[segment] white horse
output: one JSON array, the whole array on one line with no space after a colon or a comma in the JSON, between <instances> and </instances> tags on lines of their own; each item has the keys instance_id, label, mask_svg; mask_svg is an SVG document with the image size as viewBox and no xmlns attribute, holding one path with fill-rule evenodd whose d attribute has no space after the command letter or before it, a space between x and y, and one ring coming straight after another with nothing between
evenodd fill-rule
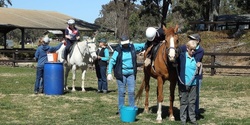
<instances>
[{"instance_id":1,"label":"white horse","mask_svg":"<svg viewBox=\"0 0 250 125\"><path fill-rule=\"evenodd\" d=\"M67 59L68 60L67 64L64 64L65 69L64 74L65 79L64 80L64 88L67 92L68 91L67 80L68 74L71 69L73 74L72 77L73 82L72 85L72 91L76 91L75 87L76 75L76 71L77 69L81 69L82 73L82 85L81 87L83 92L85 92L84 86L85 74L88 67L88 64L97 58L96 51L96 44L90 39L84 39L83 41L79 42L77 42L75 46L73 46L72 50L72 54L68 54ZM65 45L62 45L60 49L57 51L58 55L58 61L60 62L64 62L64 59L62 59L62 55L64 51Z\"/></svg>"}]
</instances>

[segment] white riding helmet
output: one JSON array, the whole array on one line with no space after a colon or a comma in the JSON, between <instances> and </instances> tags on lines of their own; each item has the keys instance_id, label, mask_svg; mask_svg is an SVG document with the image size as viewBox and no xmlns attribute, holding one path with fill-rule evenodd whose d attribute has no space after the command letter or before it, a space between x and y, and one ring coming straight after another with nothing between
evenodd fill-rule
<instances>
[{"instance_id":1,"label":"white riding helmet","mask_svg":"<svg viewBox=\"0 0 250 125\"><path fill-rule=\"evenodd\" d=\"M157 28L152 27L148 27L146 30L146 36L148 41L153 41L156 35L157 30L155 29Z\"/></svg>"},{"instance_id":2,"label":"white riding helmet","mask_svg":"<svg viewBox=\"0 0 250 125\"><path fill-rule=\"evenodd\" d=\"M71 19L69 19L68 22L69 25L75 24L75 20Z\"/></svg>"}]
</instances>

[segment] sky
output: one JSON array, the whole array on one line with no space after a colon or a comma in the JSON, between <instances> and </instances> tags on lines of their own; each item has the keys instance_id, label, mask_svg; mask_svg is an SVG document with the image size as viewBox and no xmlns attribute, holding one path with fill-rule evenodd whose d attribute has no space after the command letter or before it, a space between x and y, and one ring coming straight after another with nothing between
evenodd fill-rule
<instances>
[{"instance_id":1,"label":"sky","mask_svg":"<svg viewBox=\"0 0 250 125\"><path fill-rule=\"evenodd\" d=\"M38 10L53 11L57 12L85 21L90 23L94 23L95 19L99 17L100 17L100 12L102 8L102 5L107 4L111 1L109 0L11 0L12 4L12 6L8 4L8 8L14 8L32 10Z\"/></svg>"}]
</instances>

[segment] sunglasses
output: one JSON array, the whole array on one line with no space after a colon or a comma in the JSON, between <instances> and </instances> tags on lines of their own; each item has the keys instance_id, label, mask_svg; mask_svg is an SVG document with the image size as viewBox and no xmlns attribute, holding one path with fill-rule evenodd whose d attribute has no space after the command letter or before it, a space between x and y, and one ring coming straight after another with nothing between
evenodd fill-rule
<instances>
[{"instance_id":1,"label":"sunglasses","mask_svg":"<svg viewBox=\"0 0 250 125\"><path fill-rule=\"evenodd\" d=\"M196 49L190 49L188 48L189 51L194 51L195 53Z\"/></svg>"}]
</instances>

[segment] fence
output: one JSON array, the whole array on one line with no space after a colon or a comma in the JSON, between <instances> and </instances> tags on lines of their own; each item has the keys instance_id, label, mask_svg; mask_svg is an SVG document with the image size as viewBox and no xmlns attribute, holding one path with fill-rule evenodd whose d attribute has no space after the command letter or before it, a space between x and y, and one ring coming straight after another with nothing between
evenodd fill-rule
<instances>
[{"instance_id":1,"label":"fence","mask_svg":"<svg viewBox=\"0 0 250 125\"><path fill-rule=\"evenodd\" d=\"M221 56L232 56L236 57L241 56L246 56L250 57L250 53L205 53L204 56L210 56L211 58L210 65L208 64L204 64L203 67L206 68L210 68L211 70L211 75L213 76L215 73L215 69L218 68L222 68L243 69L250 69L250 66L239 66L221 65L217 65L216 62L216 57ZM36 50L32 49L23 50L19 49L0 49L0 53L6 54L7 53L12 55L12 59L8 60L0 60L0 62L5 62L12 63L12 66L15 67L17 62L36 62L33 58L29 58L23 59L17 56L24 53L29 53L33 55L33 57ZM141 63L138 64L142 65Z\"/></svg>"},{"instance_id":2,"label":"fence","mask_svg":"<svg viewBox=\"0 0 250 125\"><path fill-rule=\"evenodd\" d=\"M211 75L213 76L215 73L215 68L233 68L246 69L250 69L250 66L238 66L222 65L217 65L215 64L216 60L216 57L219 56L246 56L250 57L250 53L205 53L204 56L211 56L211 64L209 65L203 65L204 68L211 68Z\"/></svg>"},{"instance_id":3,"label":"fence","mask_svg":"<svg viewBox=\"0 0 250 125\"><path fill-rule=\"evenodd\" d=\"M21 62L25 63L30 62L37 62L33 59L34 55L34 54L36 50L34 49L0 49L0 53L5 55L7 54L12 56L12 58L7 60L8 59L3 60L2 58L0 61L1 63L6 64L10 64L10 62L13 67L17 66L16 65L16 63ZM28 56L27 58L21 54L25 54L33 56L31 57Z\"/></svg>"}]
</instances>

